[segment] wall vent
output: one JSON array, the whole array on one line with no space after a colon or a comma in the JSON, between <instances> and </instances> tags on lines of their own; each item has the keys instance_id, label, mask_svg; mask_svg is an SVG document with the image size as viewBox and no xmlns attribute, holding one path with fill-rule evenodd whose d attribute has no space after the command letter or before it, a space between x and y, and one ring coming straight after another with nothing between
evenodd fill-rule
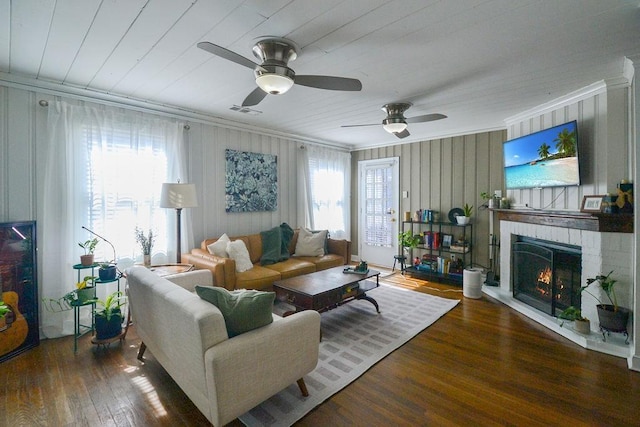
<instances>
[{"instance_id":1,"label":"wall vent","mask_svg":"<svg viewBox=\"0 0 640 427\"><path fill-rule=\"evenodd\" d=\"M231 109L229 110L235 111L246 114L255 115L263 114L262 113L262 111L257 110L246 107L235 105L229 108Z\"/></svg>"}]
</instances>

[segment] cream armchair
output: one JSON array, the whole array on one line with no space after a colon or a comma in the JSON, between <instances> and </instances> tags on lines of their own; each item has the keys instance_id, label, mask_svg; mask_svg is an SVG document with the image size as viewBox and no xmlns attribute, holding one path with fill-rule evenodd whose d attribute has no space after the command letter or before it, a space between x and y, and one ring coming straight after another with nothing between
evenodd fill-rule
<instances>
[{"instance_id":1,"label":"cream armchair","mask_svg":"<svg viewBox=\"0 0 640 427\"><path fill-rule=\"evenodd\" d=\"M318 360L320 317L316 311L306 311L283 318L274 315L274 323L229 339L222 314L217 307L203 300L194 293L195 285L211 286L213 280L211 270L198 270L162 278L142 266L127 270L129 299L135 330L142 341L139 359L147 348L204 415L216 426L223 426L296 381L306 396L303 377L314 369Z\"/></svg>"}]
</instances>

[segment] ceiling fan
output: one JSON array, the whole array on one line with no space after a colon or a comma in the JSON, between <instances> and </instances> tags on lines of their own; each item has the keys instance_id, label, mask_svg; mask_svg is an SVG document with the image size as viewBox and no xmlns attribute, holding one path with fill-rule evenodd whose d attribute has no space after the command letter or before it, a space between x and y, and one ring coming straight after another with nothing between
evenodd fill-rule
<instances>
[{"instance_id":1,"label":"ceiling fan","mask_svg":"<svg viewBox=\"0 0 640 427\"><path fill-rule=\"evenodd\" d=\"M238 54L220 46L207 42L198 42L197 47L225 59L254 70L257 88L248 95L243 102L241 106L253 106L259 103L269 94L277 95L287 92L294 84L323 89L346 91L361 91L362 85L358 79L317 75L296 75L294 71L288 67L288 62L296 59L298 48L294 42L284 38L267 37L258 41L253 48L253 54L262 62L258 64Z\"/></svg>"},{"instance_id":2,"label":"ceiling fan","mask_svg":"<svg viewBox=\"0 0 640 427\"><path fill-rule=\"evenodd\" d=\"M399 138L404 138L410 135L406 125L409 123L420 123L438 120L446 118L448 116L437 113L418 116L408 118L404 117L404 112L413 105L410 103L389 103L382 106L382 110L386 112L387 116L382 122L382 127L388 132L393 134ZM377 126L380 123L374 124L344 125L341 127Z\"/></svg>"}]
</instances>

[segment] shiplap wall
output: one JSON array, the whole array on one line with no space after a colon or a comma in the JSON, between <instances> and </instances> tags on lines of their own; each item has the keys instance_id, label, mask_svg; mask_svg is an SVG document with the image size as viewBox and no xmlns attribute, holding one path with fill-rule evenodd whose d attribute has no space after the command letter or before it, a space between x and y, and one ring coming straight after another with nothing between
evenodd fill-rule
<instances>
[{"instance_id":1,"label":"shiplap wall","mask_svg":"<svg viewBox=\"0 0 640 427\"><path fill-rule=\"evenodd\" d=\"M452 208L461 207L466 203L474 206L473 218L474 230L474 263L488 268L489 262L489 210L478 209L483 203L479 193L485 192L492 193L503 188L502 144L506 139L506 131L489 132L362 150L352 152L352 195L358 194L358 178L357 174L359 161L393 157L400 157L400 185L399 192L408 191L409 197L401 200L397 219L401 220L403 211L414 211L423 208L440 211L442 221L447 221L447 214ZM358 206L358 197L352 197L351 204L352 251L357 255L359 251L357 233L359 229Z\"/></svg>"},{"instance_id":2,"label":"shiplap wall","mask_svg":"<svg viewBox=\"0 0 640 427\"><path fill-rule=\"evenodd\" d=\"M628 105L630 93L629 84L608 85L604 82L599 82L552 103L507 119L508 140L577 119L578 131L578 152L580 164L581 185L572 187L560 187L541 189L520 189L506 191L514 207L526 206L539 209L580 211L583 195L600 195L608 193L616 193L616 186L622 179L633 180L633 142L629 135Z\"/></svg>"},{"instance_id":3,"label":"shiplap wall","mask_svg":"<svg viewBox=\"0 0 640 427\"><path fill-rule=\"evenodd\" d=\"M244 131L230 129L203 123L191 123L187 135L190 156L189 161L193 181L198 185L200 207L192 210L192 218L194 226L194 237L197 246L205 238L216 237L226 233L231 236L255 233L286 222L293 227L299 226L297 214L297 156L300 144L291 140ZM278 203L277 210L269 212L225 213L225 149L276 155L278 167Z\"/></svg>"}]
</instances>

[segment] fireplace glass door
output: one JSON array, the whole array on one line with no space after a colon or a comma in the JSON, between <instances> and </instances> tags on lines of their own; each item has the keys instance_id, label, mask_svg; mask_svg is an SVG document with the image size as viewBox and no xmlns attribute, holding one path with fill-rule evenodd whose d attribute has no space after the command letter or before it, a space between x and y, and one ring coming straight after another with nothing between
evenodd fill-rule
<instances>
[{"instance_id":1,"label":"fireplace glass door","mask_svg":"<svg viewBox=\"0 0 640 427\"><path fill-rule=\"evenodd\" d=\"M534 239L519 236L512 246L512 266L513 294L515 298L547 314L557 317L563 310L572 305L580 309L580 293L581 257L580 248Z\"/></svg>"}]
</instances>

